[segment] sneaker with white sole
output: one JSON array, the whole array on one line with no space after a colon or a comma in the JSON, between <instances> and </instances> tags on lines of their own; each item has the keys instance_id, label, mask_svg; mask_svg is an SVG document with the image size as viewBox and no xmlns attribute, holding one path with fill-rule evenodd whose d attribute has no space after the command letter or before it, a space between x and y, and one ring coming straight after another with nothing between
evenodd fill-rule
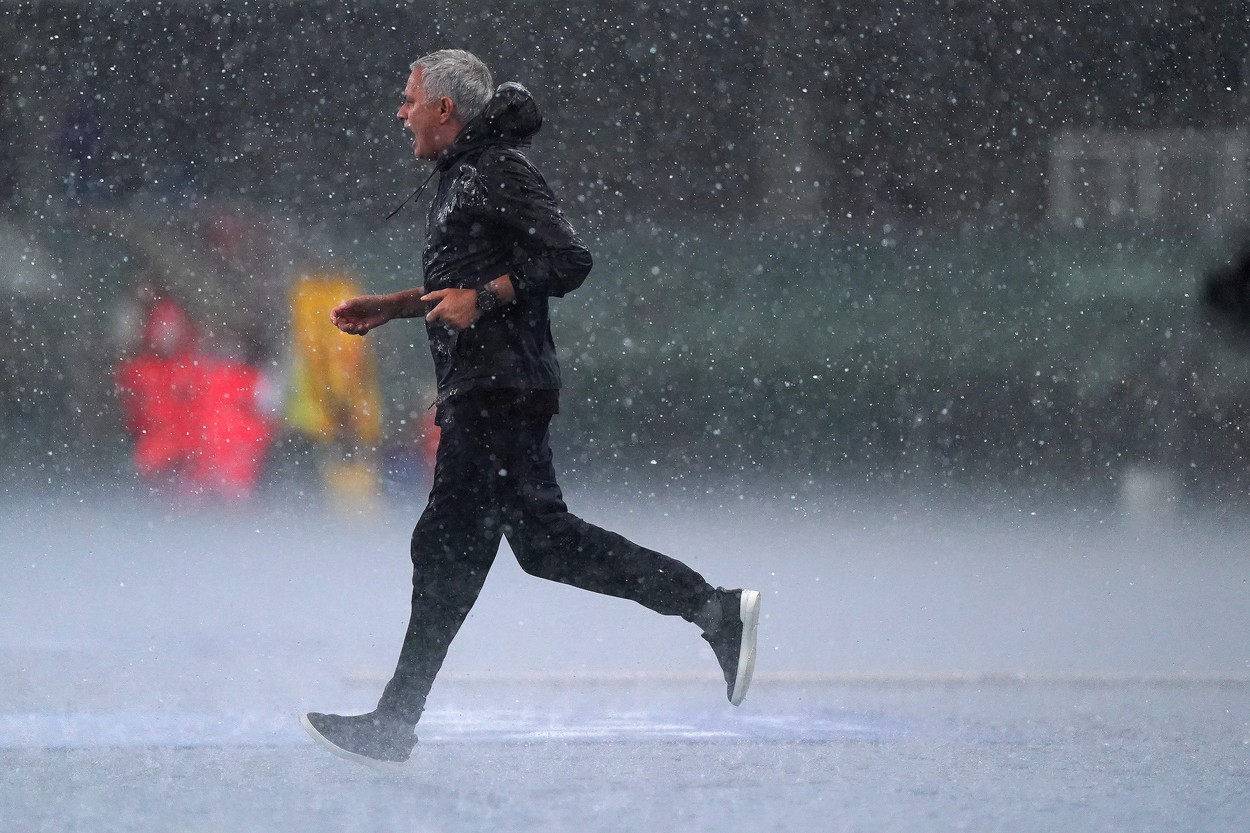
<instances>
[{"instance_id":1,"label":"sneaker with white sole","mask_svg":"<svg viewBox=\"0 0 1250 833\"><path fill-rule=\"evenodd\" d=\"M708 641L715 653L726 680L728 700L736 706L742 702L750 684L755 664L757 635L760 605L760 592L752 590L739 590L727 591L718 588L721 598L722 612L720 625L714 630L705 632L702 637Z\"/></svg>"},{"instance_id":2,"label":"sneaker with white sole","mask_svg":"<svg viewBox=\"0 0 1250 833\"><path fill-rule=\"evenodd\" d=\"M412 725L375 712L351 716L311 712L301 716L300 722L312 738L336 756L359 763L370 764L399 764L407 761L417 741Z\"/></svg>"}]
</instances>

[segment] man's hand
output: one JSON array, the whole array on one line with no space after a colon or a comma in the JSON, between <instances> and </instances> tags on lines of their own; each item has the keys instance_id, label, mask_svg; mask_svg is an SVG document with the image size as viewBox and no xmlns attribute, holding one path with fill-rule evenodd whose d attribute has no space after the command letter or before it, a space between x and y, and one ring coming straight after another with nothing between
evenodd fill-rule
<instances>
[{"instance_id":1,"label":"man's hand","mask_svg":"<svg viewBox=\"0 0 1250 833\"><path fill-rule=\"evenodd\" d=\"M477 321L481 314L477 307L477 291L472 289L452 289L437 290L421 297L422 302L435 302L435 307L426 314L426 321L433 323L441 323L447 328L459 331L467 329Z\"/></svg>"},{"instance_id":2,"label":"man's hand","mask_svg":"<svg viewBox=\"0 0 1250 833\"><path fill-rule=\"evenodd\" d=\"M477 307L477 290L453 288L433 291L420 297L421 302L432 302L436 305L425 315L428 322L442 324L450 329L461 331L473 326L483 314ZM500 305L505 306L512 303L517 298L510 274L505 274L491 281L485 288L498 297Z\"/></svg>"},{"instance_id":3,"label":"man's hand","mask_svg":"<svg viewBox=\"0 0 1250 833\"><path fill-rule=\"evenodd\" d=\"M331 320L336 327L345 333L363 336L371 330L391 320L397 313L393 299L388 296L377 296L369 295L352 298L338 305L331 313Z\"/></svg>"}]
</instances>

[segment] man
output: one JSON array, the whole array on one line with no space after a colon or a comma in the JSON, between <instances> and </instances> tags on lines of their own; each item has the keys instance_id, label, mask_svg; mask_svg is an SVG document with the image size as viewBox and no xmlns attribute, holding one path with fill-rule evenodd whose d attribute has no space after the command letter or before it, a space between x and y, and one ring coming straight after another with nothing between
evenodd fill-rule
<instances>
[{"instance_id":1,"label":"man","mask_svg":"<svg viewBox=\"0 0 1250 833\"><path fill-rule=\"evenodd\" d=\"M333 310L332 321L342 331L361 336L394 318L424 317L437 375L437 420L441 431L430 498L412 536L413 586L411 617L394 675L373 712L352 716L309 713L300 720L314 738L340 756L367 761L407 761L416 740L414 729L448 647L478 595L502 538L506 536L522 568L533 575L634 601L663 614L678 615L700 626L721 664L731 703L741 703L753 673L760 597L758 591L714 588L688 566L583 521L567 511L554 473L547 426L558 409L560 378L548 316L549 300L579 287L591 269L591 257L574 232L541 175L521 152L542 124L531 94L514 82L495 89L487 66L466 51L443 50L414 62L397 116L412 134L415 157L435 162L439 181L429 212L423 262L424 286L388 295L355 297Z\"/></svg>"}]
</instances>

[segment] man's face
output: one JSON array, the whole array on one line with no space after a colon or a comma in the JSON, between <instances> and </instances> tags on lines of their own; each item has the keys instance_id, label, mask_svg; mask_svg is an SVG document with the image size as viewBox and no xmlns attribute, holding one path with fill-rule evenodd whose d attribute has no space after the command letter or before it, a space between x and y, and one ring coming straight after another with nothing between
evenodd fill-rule
<instances>
[{"instance_id":1,"label":"man's face","mask_svg":"<svg viewBox=\"0 0 1250 833\"><path fill-rule=\"evenodd\" d=\"M427 101L423 85L423 69L419 67L411 72L404 91L404 100L399 109L397 115L413 136L414 155L419 159L436 159L442 148L441 143L446 121L444 99Z\"/></svg>"}]
</instances>

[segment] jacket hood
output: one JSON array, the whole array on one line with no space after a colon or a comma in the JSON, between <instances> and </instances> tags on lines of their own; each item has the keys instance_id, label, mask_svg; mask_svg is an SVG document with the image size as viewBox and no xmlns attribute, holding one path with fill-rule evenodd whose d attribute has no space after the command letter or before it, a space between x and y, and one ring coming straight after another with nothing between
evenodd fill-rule
<instances>
[{"instance_id":1,"label":"jacket hood","mask_svg":"<svg viewBox=\"0 0 1250 833\"><path fill-rule=\"evenodd\" d=\"M499 86L482 112L468 122L440 160L440 167L446 167L455 159L467 152L490 144L501 143L512 145L526 145L541 128L542 116L532 96L524 86L515 82L507 82Z\"/></svg>"}]
</instances>

